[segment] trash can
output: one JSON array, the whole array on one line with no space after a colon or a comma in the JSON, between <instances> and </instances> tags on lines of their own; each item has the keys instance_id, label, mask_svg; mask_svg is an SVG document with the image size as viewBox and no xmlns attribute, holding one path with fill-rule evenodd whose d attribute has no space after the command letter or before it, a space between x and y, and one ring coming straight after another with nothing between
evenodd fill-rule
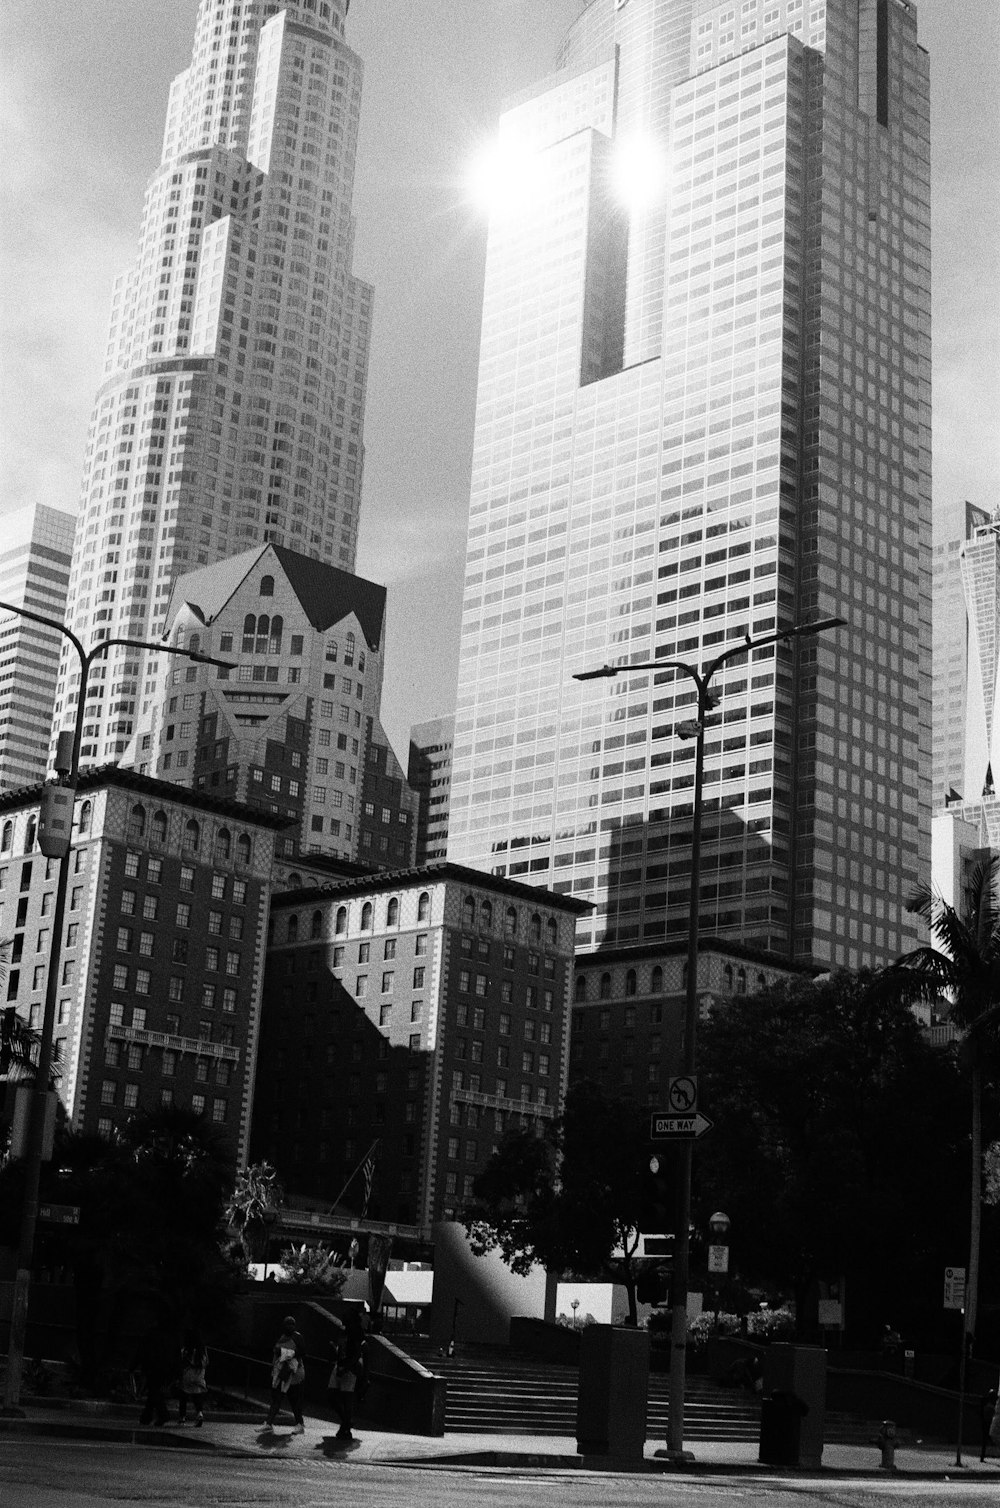
<instances>
[{"instance_id":1,"label":"trash can","mask_svg":"<svg viewBox=\"0 0 1000 1508\"><path fill-rule=\"evenodd\" d=\"M808 1405L794 1394L778 1390L762 1399L759 1444L759 1461L766 1464L792 1466L799 1465L801 1421L809 1412Z\"/></svg>"},{"instance_id":2,"label":"trash can","mask_svg":"<svg viewBox=\"0 0 1000 1508\"><path fill-rule=\"evenodd\" d=\"M578 1451L584 1455L603 1455L623 1460L642 1460L646 1434L649 1363L649 1339L646 1332L606 1325L588 1325L580 1334L579 1374L576 1433Z\"/></svg>"}]
</instances>

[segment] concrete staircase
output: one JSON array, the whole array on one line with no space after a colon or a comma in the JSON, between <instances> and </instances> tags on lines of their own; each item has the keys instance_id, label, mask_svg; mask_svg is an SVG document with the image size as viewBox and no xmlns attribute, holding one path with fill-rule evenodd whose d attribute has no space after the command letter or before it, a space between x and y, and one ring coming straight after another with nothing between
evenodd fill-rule
<instances>
[{"instance_id":1,"label":"concrete staircase","mask_svg":"<svg viewBox=\"0 0 1000 1508\"><path fill-rule=\"evenodd\" d=\"M575 1433L578 1374L575 1366L547 1363L500 1347L460 1343L453 1357L446 1357L425 1338L399 1337L404 1350L427 1369L447 1379L445 1427L449 1433L526 1434L573 1437ZM685 1398L685 1439L689 1441L756 1442L759 1437L759 1400L743 1391L723 1388L704 1377L688 1376ZM826 1438L829 1443L866 1443L873 1440L879 1425L853 1415L827 1414ZM665 1373L651 1373L648 1398L647 1439L665 1439L668 1413L668 1381Z\"/></svg>"}]
</instances>

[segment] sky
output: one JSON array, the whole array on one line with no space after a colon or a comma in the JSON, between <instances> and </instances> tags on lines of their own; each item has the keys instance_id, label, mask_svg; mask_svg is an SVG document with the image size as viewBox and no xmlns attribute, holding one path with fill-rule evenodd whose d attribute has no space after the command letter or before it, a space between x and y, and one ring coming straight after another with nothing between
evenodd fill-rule
<instances>
[{"instance_id":1,"label":"sky","mask_svg":"<svg viewBox=\"0 0 1000 1508\"><path fill-rule=\"evenodd\" d=\"M365 76L355 195L355 271L375 285L375 311L365 428L366 456L358 571L390 588L384 723L404 764L410 723L450 712L454 704L486 228L466 189L468 164L491 134L504 99L550 71L559 39L582 7L579 0L352 0L346 40L365 60ZM198 0L0 0L0 138L5 142L0 245L0 541L3 511L35 500L76 512L88 420L102 367L113 276L134 256L144 185L159 160L168 83L189 61ZM918 35L931 54L934 242L934 476L936 516L946 528L964 498L988 508L1000 505L1000 87L1000 3L996 0L920 0Z\"/></svg>"}]
</instances>

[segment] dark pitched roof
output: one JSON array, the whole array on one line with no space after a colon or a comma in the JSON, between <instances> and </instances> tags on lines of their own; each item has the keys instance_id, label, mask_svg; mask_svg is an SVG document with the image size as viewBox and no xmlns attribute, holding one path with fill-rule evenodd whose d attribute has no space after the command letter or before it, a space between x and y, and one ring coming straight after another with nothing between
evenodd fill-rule
<instances>
[{"instance_id":1,"label":"dark pitched roof","mask_svg":"<svg viewBox=\"0 0 1000 1508\"><path fill-rule=\"evenodd\" d=\"M174 583L168 610L168 623L182 602L186 601L196 606L206 623L211 623L223 609L249 573L270 549L285 574L312 626L322 632L354 611L367 643L374 651L381 643L385 615L386 591L385 587L316 559L275 544L265 544L187 573Z\"/></svg>"},{"instance_id":2,"label":"dark pitched roof","mask_svg":"<svg viewBox=\"0 0 1000 1508\"><path fill-rule=\"evenodd\" d=\"M323 896L359 895L451 881L493 891L498 894L534 902L538 905L582 915L594 909L592 903L566 894L561 894L445 861L438 861L424 866L397 870L386 870L332 880L323 884L272 895L272 906L301 905L305 901Z\"/></svg>"},{"instance_id":3,"label":"dark pitched roof","mask_svg":"<svg viewBox=\"0 0 1000 1508\"><path fill-rule=\"evenodd\" d=\"M385 587L311 557L290 550L283 546L271 545L273 550L313 627L321 631L340 621L350 611L354 612L370 647L376 649L381 642L386 600Z\"/></svg>"},{"instance_id":4,"label":"dark pitched roof","mask_svg":"<svg viewBox=\"0 0 1000 1508\"><path fill-rule=\"evenodd\" d=\"M280 830L290 827L295 819L276 815L241 802L165 782L116 765L108 765L83 771L78 779L77 793L81 794L108 786L117 786L154 799L178 803L199 810L213 812L243 823ZM41 784L3 794L0 798L0 812L19 808L39 799L43 788Z\"/></svg>"}]
</instances>

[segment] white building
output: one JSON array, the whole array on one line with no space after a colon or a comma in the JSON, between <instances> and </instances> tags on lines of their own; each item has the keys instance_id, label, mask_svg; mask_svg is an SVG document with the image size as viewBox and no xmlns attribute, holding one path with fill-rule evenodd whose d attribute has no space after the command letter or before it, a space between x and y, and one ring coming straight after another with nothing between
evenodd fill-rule
<instances>
[{"instance_id":1,"label":"white building","mask_svg":"<svg viewBox=\"0 0 1000 1508\"><path fill-rule=\"evenodd\" d=\"M41 782L47 771L53 709L62 639L59 634L19 616L0 613L0 793ZM21 606L62 623L64 618L76 521L73 516L42 504L32 504L4 515L0 545L0 600Z\"/></svg>"},{"instance_id":2,"label":"white building","mask_svg":"<svg viewBox=\"0 0 1000 1508\"><path fill-rule=\"evenodd\" d=\"M163 630L172 583L178 575L271 539L351 571L355 559L363 459L363 420L373 290L352 274L352 194L363 64L343 39L348 0L200 0L192 60L171 88L161 162L147 186L136 260L115 285L106 363L88 438L80 519L68 607L70 624L86 642L113 636L157 638ZM156 689L155 669L134 651L116 649L94 673L82 745L83 765L117 759ZM56 710L60 726L69 722L78 681L74 659L65 657Z\"/></svg>"}]
</instances>

